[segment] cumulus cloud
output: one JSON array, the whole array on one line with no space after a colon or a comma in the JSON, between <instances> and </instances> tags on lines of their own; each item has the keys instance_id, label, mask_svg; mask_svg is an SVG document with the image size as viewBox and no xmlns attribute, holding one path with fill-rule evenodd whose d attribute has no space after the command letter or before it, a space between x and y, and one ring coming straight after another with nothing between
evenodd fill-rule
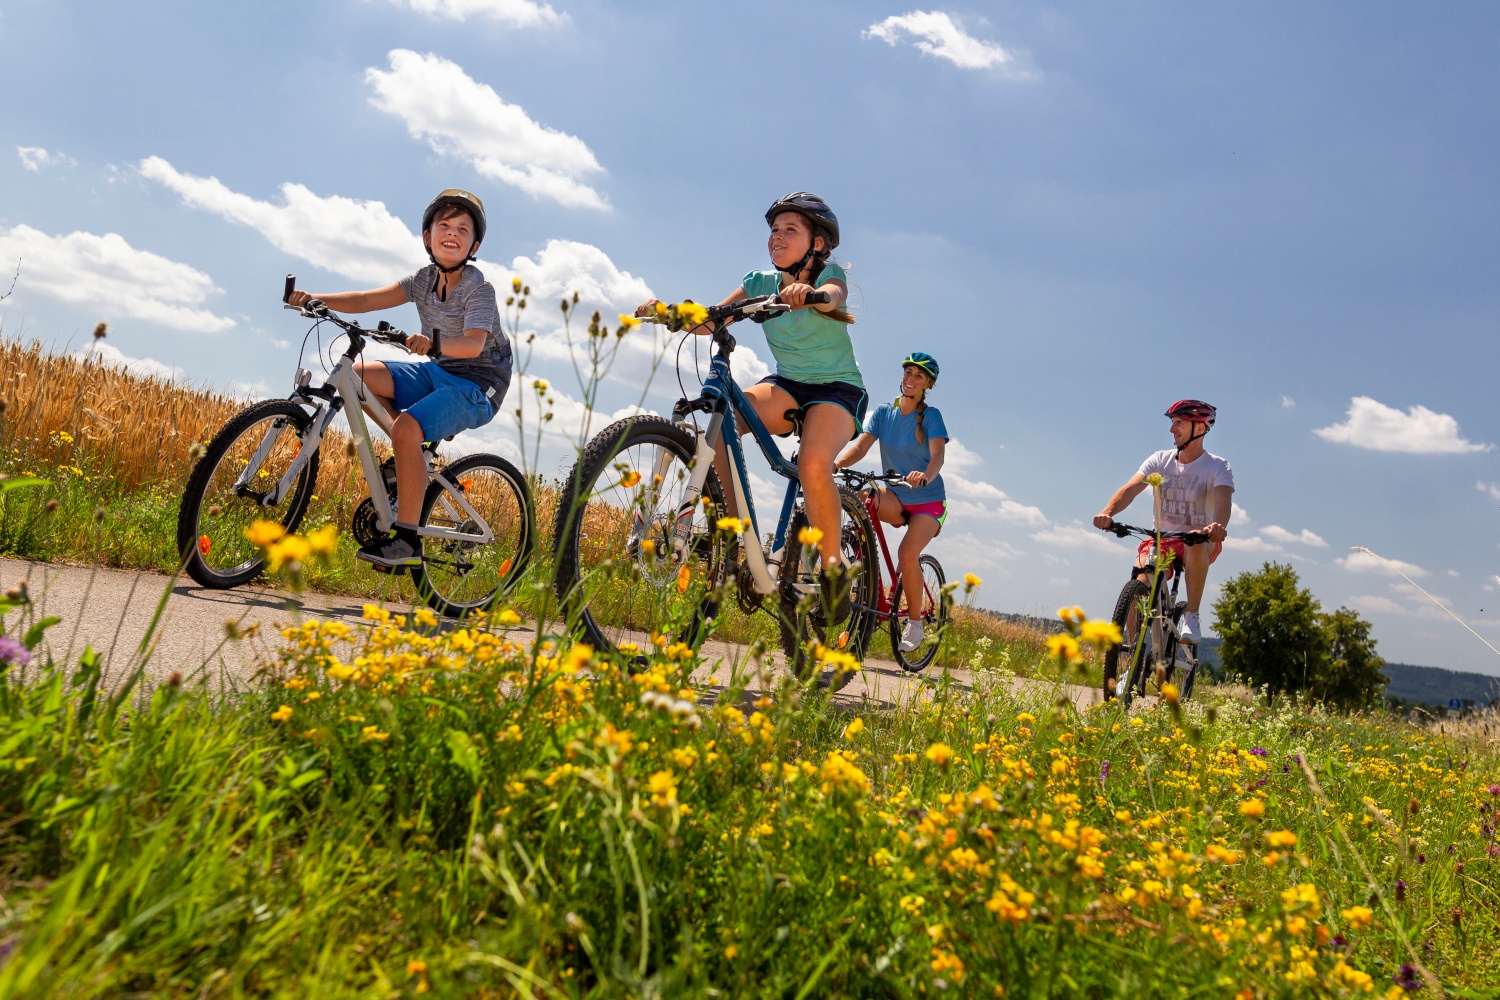
<instances>
[{"instance_id":1,"label":"cumulus cloud","mask_svg":"<svg viewBox=\"0 0 1500 1000\"><path fill-rule=\"evenodd\" d=\"M1397 577L1403 573L1408 577L1421 578L1428 575L1426 570L1416 565L1399 560L1383 558L1361 550L1350 551L1348 556L1335 560L1338 565L1351 572L1372 573Z\"/></svg>"},{"instance_id":2,"label":"cumulus cloud","mask_svg":"<svg viewBox=\"0 0 1500 1000\"><path fill-rule=\"evenodd\" d=\"M1391 598L1379 595L1354 595L1345 601L1346 605L1356 610L1367 614L1372 613L1381 613L1404 616L1410 613L1407 608Z\"/></svg>"},{"instance_id":3,"label":"cumulus cloud","mask_svg":"<svg viewBox=\"0 0 1500 1000\"><path fill-rule=\"evenodd\" d=\"M1314 430L1324 440L1377 451L1424 454L1455 454L1490 451L1494 444L1473 442L1461 438L1456 418L1416 405L1403 412L1368 397L1360 396L1352 398L1345 422Z\"/></svg>"},{"instance_id":4,"label":"cumulus cloud","mask_svg":"<svg viewBox=\"0 0 1500 1000\"><path fill-rule=\"evenodd\" d=\"M1015 56L997 43L978 39L970 35L947 13L938 11L915 11L901 15L894 15L872 25L863 33L864 37L881 40L892 46L904 41L910 41L923 53L946 60L963 69L1007 69L1013 67Z\"/></svg>"},{"instance_id":5,"label":"cumulus cloud","mask_svg":"<svg viewBox=\"0 0 1500 1000\"><path fill-rule=\"evenodd\" d=\"M1042 544L1063 548L1083 548L1118 556L1126 551L1125 546L1115 540L1115 536L1109 535L1090 526L1086 526L1076 521L1070 524L1052 524L1041 530L1033 533L1031 537Z\"/></svg>"},{"instance_id":6,"label":"cumulus cloud","mask_svg":"<svg viewBox=\"0 0 1500 1000\"><path fill-rule=\"evenodd\" d=\"M44 168L61 165L66 166L73 166L76 162L70 157L59 152L50 152L44 148L38 147L18 146L17 151L19 159L23 168L31 172L38 173Z\"/></svg>"},{"instance_id":7,"label":"cumulus cloud","mask_svg":"<svg viewBox=\"0 0 1500 1000\"><path fill-rule=\"evenodd\" d=\"M88 309L105 318L128 317L179 329L219 333L234 326L234 321L200 307L210 296L219 292L209 276L187 265L132 246L119 234L98 235L79 231L54 237L24 224L0 232L0 260L21 260L23 265L18 294L33 293Z\"/></svg>"},{"instance_id":8,"label":"cumulus cloud","mask_svg":"<svg viewBox=\"0 0 1500 1000\"><path fill-rule=\"evenodd\" d=\"M1225 550L1234 553L1257 554L1281 554L1285 551L1282 547L1260 536L1252 536L1246 537L1231 535L1225 538L1223 545Z\"/></svg>"},{"instance_id":9,"label":"cumulus cloud","mask_svg":"<svg viewBox=\"0 0 1500 1000\"><path fill-rule=\"evenodd\" d=\"M389 52L390 70L367 69L366 81L375 92L372 105L403 120L413 138L425 140L437 155L454 155L467 162L483 176L514 186L536 198L547 198L571 207L610 208L602 195L581 179L603 171L593 152L581 139L534 122L521 107L505 102L492 88L469 77L460 66L439 56L399 49Z\"/></svg>"},{"instance_id":10,"label":"cumulus cloud","mask_svg":"<svg viewBox=\"0 0 1500 1000\"><path fill-rule=\"evenodd\" d=\"M280 205L231 190L215 177L199 177L180 172L164 159L154 156L140 162L140 175L161 184L178 195L189 205L254 229L282 251L361 283L385 283L412 271L427 261L419 239L379 201L363 201L341 196L319 196L300 184L282 183Z\"/></svg>"},{"instance_id":11,"label":"cumulus cloud","mask_svg":"<svg viewBox=\"0 0 1500 1000\"><path fill-rule=\"evenodd\" d=\"M168 365L152 358L137 358L126 355L116 347L102 340L94 340L86 350L75 353L75 357L85 360L93 360L103 365L122 369L136 375L174 381L183 378L184 372L182 368Z\"/></svg>"},{"instance_id":12,"label":"cumulus cloud","mask_svg":"<svg viewBox=\"0 0 1500 1000\"><path fill-rule=\"evenodd\" d=\"M969 474L983 463L982 457L968 448L958 439L950 438L945 446L945 462L942 474L950 508L955 517L988 519L1031 527L1045 525L1048 519L1039 508L1021 503L1009 497L1004 491L990 483L973 477Z\"/></svg>"},{"instance_id":13,"label":"cumulus cloud","mask_svg":"<svg viewBox=\"0 0 1500 1000\"><path fill-rule=\"evenodd\" d=\"M1487 495L1492 499L1500 500L1500 485L1480 481L1475 484L1478 491Z\"/></svg>"},{"instance_id":14,"label":"cumulus cloud","mask_svg":"<svg viewBox=\"0 0 1500 1000\"><path fill-rule=\"evenodd\" d=\"M1232 521L1242 526L1248 526L1252 520L1248 512L1237 503L1232 501L1231 504Z\"/></svg>"},{"instance_id":15,"label":"cumulus cloud","mask_svg":"<svg viewBox=\"0 0 1500 1000\"><path fill-rule=\"evenodd\" d=\"M1299 533L1295 533L1276 525L1270 525L1261 529L1260 534L1271 541L1283 544L1294 543L1305 545L1316 548L1327 548L1327 542L1317 534L1308 529L1304 529Z\"/></svg>"},{"instance_id":16,"label":"cumulus cloud","mask_svg":"<svg viewBox=\"0 0 1500 1000\"><path fill-rule=\"evenodd\" d=\"M1281 399L1281 406L1288 409L1295 408L1297 404L1291 397L1282 394Z\"/></svg>"},{"instance_id":17,"label":"cumulus cloud","mask_svg":"<svg viewBox=\"0 0 1500 1000\"><path fill-rule=\"evenodd\" d=\"M558 25L567 20L566 14L558 14L549 4L528 0L391 0L396 4L409 7L418 12L457 21L464 21L471 17L487 18L512 27L549 27Z\"/></svg>"}]
</instances>

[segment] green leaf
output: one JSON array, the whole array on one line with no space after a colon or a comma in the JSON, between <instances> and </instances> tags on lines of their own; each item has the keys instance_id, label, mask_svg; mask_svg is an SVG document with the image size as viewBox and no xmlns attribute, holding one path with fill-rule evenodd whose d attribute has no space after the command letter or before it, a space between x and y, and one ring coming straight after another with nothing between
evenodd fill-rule
<instances>
[{"instance_id":1,"label":"green leaf","mask_svg":"<svg viewBox=\"0 0 1500 1000\"><path fill-rule=\"evenodd\" d=\"M43 636L45 630L61 622L61 617L49 616L34 623L26 633L22 641L27 650L33 650Z\"/></svg>"},{"instance_id":2,"label":"green leaf","mask_svg":"<svg viewBox=\"0 0 1500 1000\"><path fill-rule=\"evenodd\" d=\"M0 493L4 493L14 489L36 486L49 485L50 480L33 477L17 477L13 478L0 479Z\"/></svg>"},{"instance_id":3,"label":"green leaf","mask_svg":"<svg viewBox=\"0 0 1500 1000\"><path fill-rule=\"evenodd\" d=\"M447 741L454 763L467 773L476 784L480 781L480 764L478 755L472 739L467 732L450 728L447 732Z\"/></svg>"}]
</instances>

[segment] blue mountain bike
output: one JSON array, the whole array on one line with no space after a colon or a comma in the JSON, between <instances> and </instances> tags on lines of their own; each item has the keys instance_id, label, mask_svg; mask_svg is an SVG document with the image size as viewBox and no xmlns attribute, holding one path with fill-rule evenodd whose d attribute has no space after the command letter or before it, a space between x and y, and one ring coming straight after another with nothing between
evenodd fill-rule
<instances>
[{"instance_id":1,"label":"blue mountain bike","mask_svg":"<svg viewBox=\"0 0 1500 1000\"><path fill-rule=\"evenodd\" d=\"M654 415L632 416L608 426L590 441L566 481L558 506L555 534L557 595L597 648L614 649L629 641L639 647L643 633L696 645L704 638L723 600L731 591L746 614L761 610L770 597L788 663L798 675L839 687L849 679L849 671L818 668L819 645L863 658L877 621L874 529L857 493L841 486L842 527L838 541L849 590L848 600L825 608L819 589L820 559L815 549L797 540L807 521L795 457L785 458L732 376L731 359L736 343L726 326L742 318L762 322L792 308L773 296L760 296L706 309L715 348L709 374L697 398L678 400L670 420ZM744 419L772 469L788 482L773 532L762 535L737 422ZM728 512L712 459L719 439L727 445L736 510L750 525L743 531L718 525ZM794 408L786 416L799 433L803 412ZM806 302L828 301L816 292Z\"/></svg>"}]
</instances>

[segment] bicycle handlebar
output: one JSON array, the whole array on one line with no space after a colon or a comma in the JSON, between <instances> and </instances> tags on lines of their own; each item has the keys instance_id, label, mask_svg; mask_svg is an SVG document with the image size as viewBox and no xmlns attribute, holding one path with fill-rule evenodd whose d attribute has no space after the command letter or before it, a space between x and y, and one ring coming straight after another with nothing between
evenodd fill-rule
<instances>
[{"instance_id":1,"label":"bicycle handlebar","mask_svg":"<svg viewBox=\"0 0 1500 1000\"><path fill-rule=\"evenodd\" d=\"M283 300L285 309L296 311L302 316L316 320L332 322L351 335L405 347L409 337L407 333L393 327L382 319L374 330L365 328L356 321L348 321L333 313L321 299L311 299L301 307L289 305L289 299L295 288L295 274L287 274L285 281ZM427 353L427 357L438 358L441 353L441 330L435 327L431 336L431 345Z\"/></svg>"},{"instance_id":2,"label":"bicycle handlebar","mask_svg":"<svg viewBox=\"0 0 1500 1000\"><path fill-rule=\"evenodd\" d=\"M723 305L705 307L706 316L703 323L717 323L727 320L731 322L747 318L759 323L793 309L776 295L764 295L744 299ZM674 322L661 315L649 315L637 317L641 322L667 325L674 332L681 328L681 321ZM804 305L826 304L832 301L830 294L815 290L805 297ZM685 300L685 305L692 300Z\"/></svg>"},{"instance_id":3,"label":"bicycle handlebar","mask_svg":"<svg viewBox=\"0 0 1500 1000\"><path fill-rule=\"evenodd\" d=\"M872 473L867 473L852 469L842 469L835 474L841 477L852 488L856 489L874 482L900 483L905 481L905 476L892 469L880 474Z\"/></svg>"},{"instance_id":4,"label":"bicycle handlebar","mask_svg":"<svg viewBox=\"0 0 1500 1000\"><path fill-rule=\"evenodd\" d=\"M1147 538L1156 538L1158 534L1157 530L1138 527L1115 521L1111 526L1102 530L1113 533L1118 537L1124 538L1132 534ZM1208 533L1201 531L1166 531L1158 533L1161 538L1182 540L1186 545L1194 545L1211 541Z\"/></svg>"}]
</instances>

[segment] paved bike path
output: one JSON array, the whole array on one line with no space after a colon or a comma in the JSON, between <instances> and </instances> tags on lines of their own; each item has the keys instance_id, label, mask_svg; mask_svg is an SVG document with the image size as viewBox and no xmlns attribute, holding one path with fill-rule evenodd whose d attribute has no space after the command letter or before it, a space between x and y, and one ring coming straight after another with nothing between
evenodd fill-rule
<instances>
[{"instance_id":1,"label":"paved bike path","mask_svg":"<svg viewBox=\"0 0 1500 1000\"><path fill-rule=\"evenodd\" d=\"M367 598L306 592L298 595L257 584L225 591L203 588L184 576L174 580L153 572L30 562L0 558L0 591L26 580L35 616L56 616L62 620L48 631L46 643L55 659L72 661L90 644L104 657L106 678L117 683L130 675L140 661L140 648L159 605L163 611L146 660L146 675L159 683L175 671L190 680L200 673L232 686L252 681L257 662L269 659L282 642L276 629L308 618L359 622ZM933 691L945 672L935 666L920 674L909 674L892 661L871 659L835 698L849 707L892 707ZM756 695L772 686L782 671L779 654L758 663L749 661L745 646L711 640L703 649L705 663L694 680L723 689L736 677L745 680L747 693ZM1098 700L1096 689L1017 679L1014 684L1039 694L1055 689L1081 708ZM948 670L949 681L961 691L971 690L975 679L967 669ZM237 641L227 639L226 621L242 631L258 623L259 635ZM520 642L536 632L534 622L503 630ZM408 614L414 607L406 602L386 601L383 606ZM635 639L645 645L644 633Z\"/></svg>"}]
</instances>

